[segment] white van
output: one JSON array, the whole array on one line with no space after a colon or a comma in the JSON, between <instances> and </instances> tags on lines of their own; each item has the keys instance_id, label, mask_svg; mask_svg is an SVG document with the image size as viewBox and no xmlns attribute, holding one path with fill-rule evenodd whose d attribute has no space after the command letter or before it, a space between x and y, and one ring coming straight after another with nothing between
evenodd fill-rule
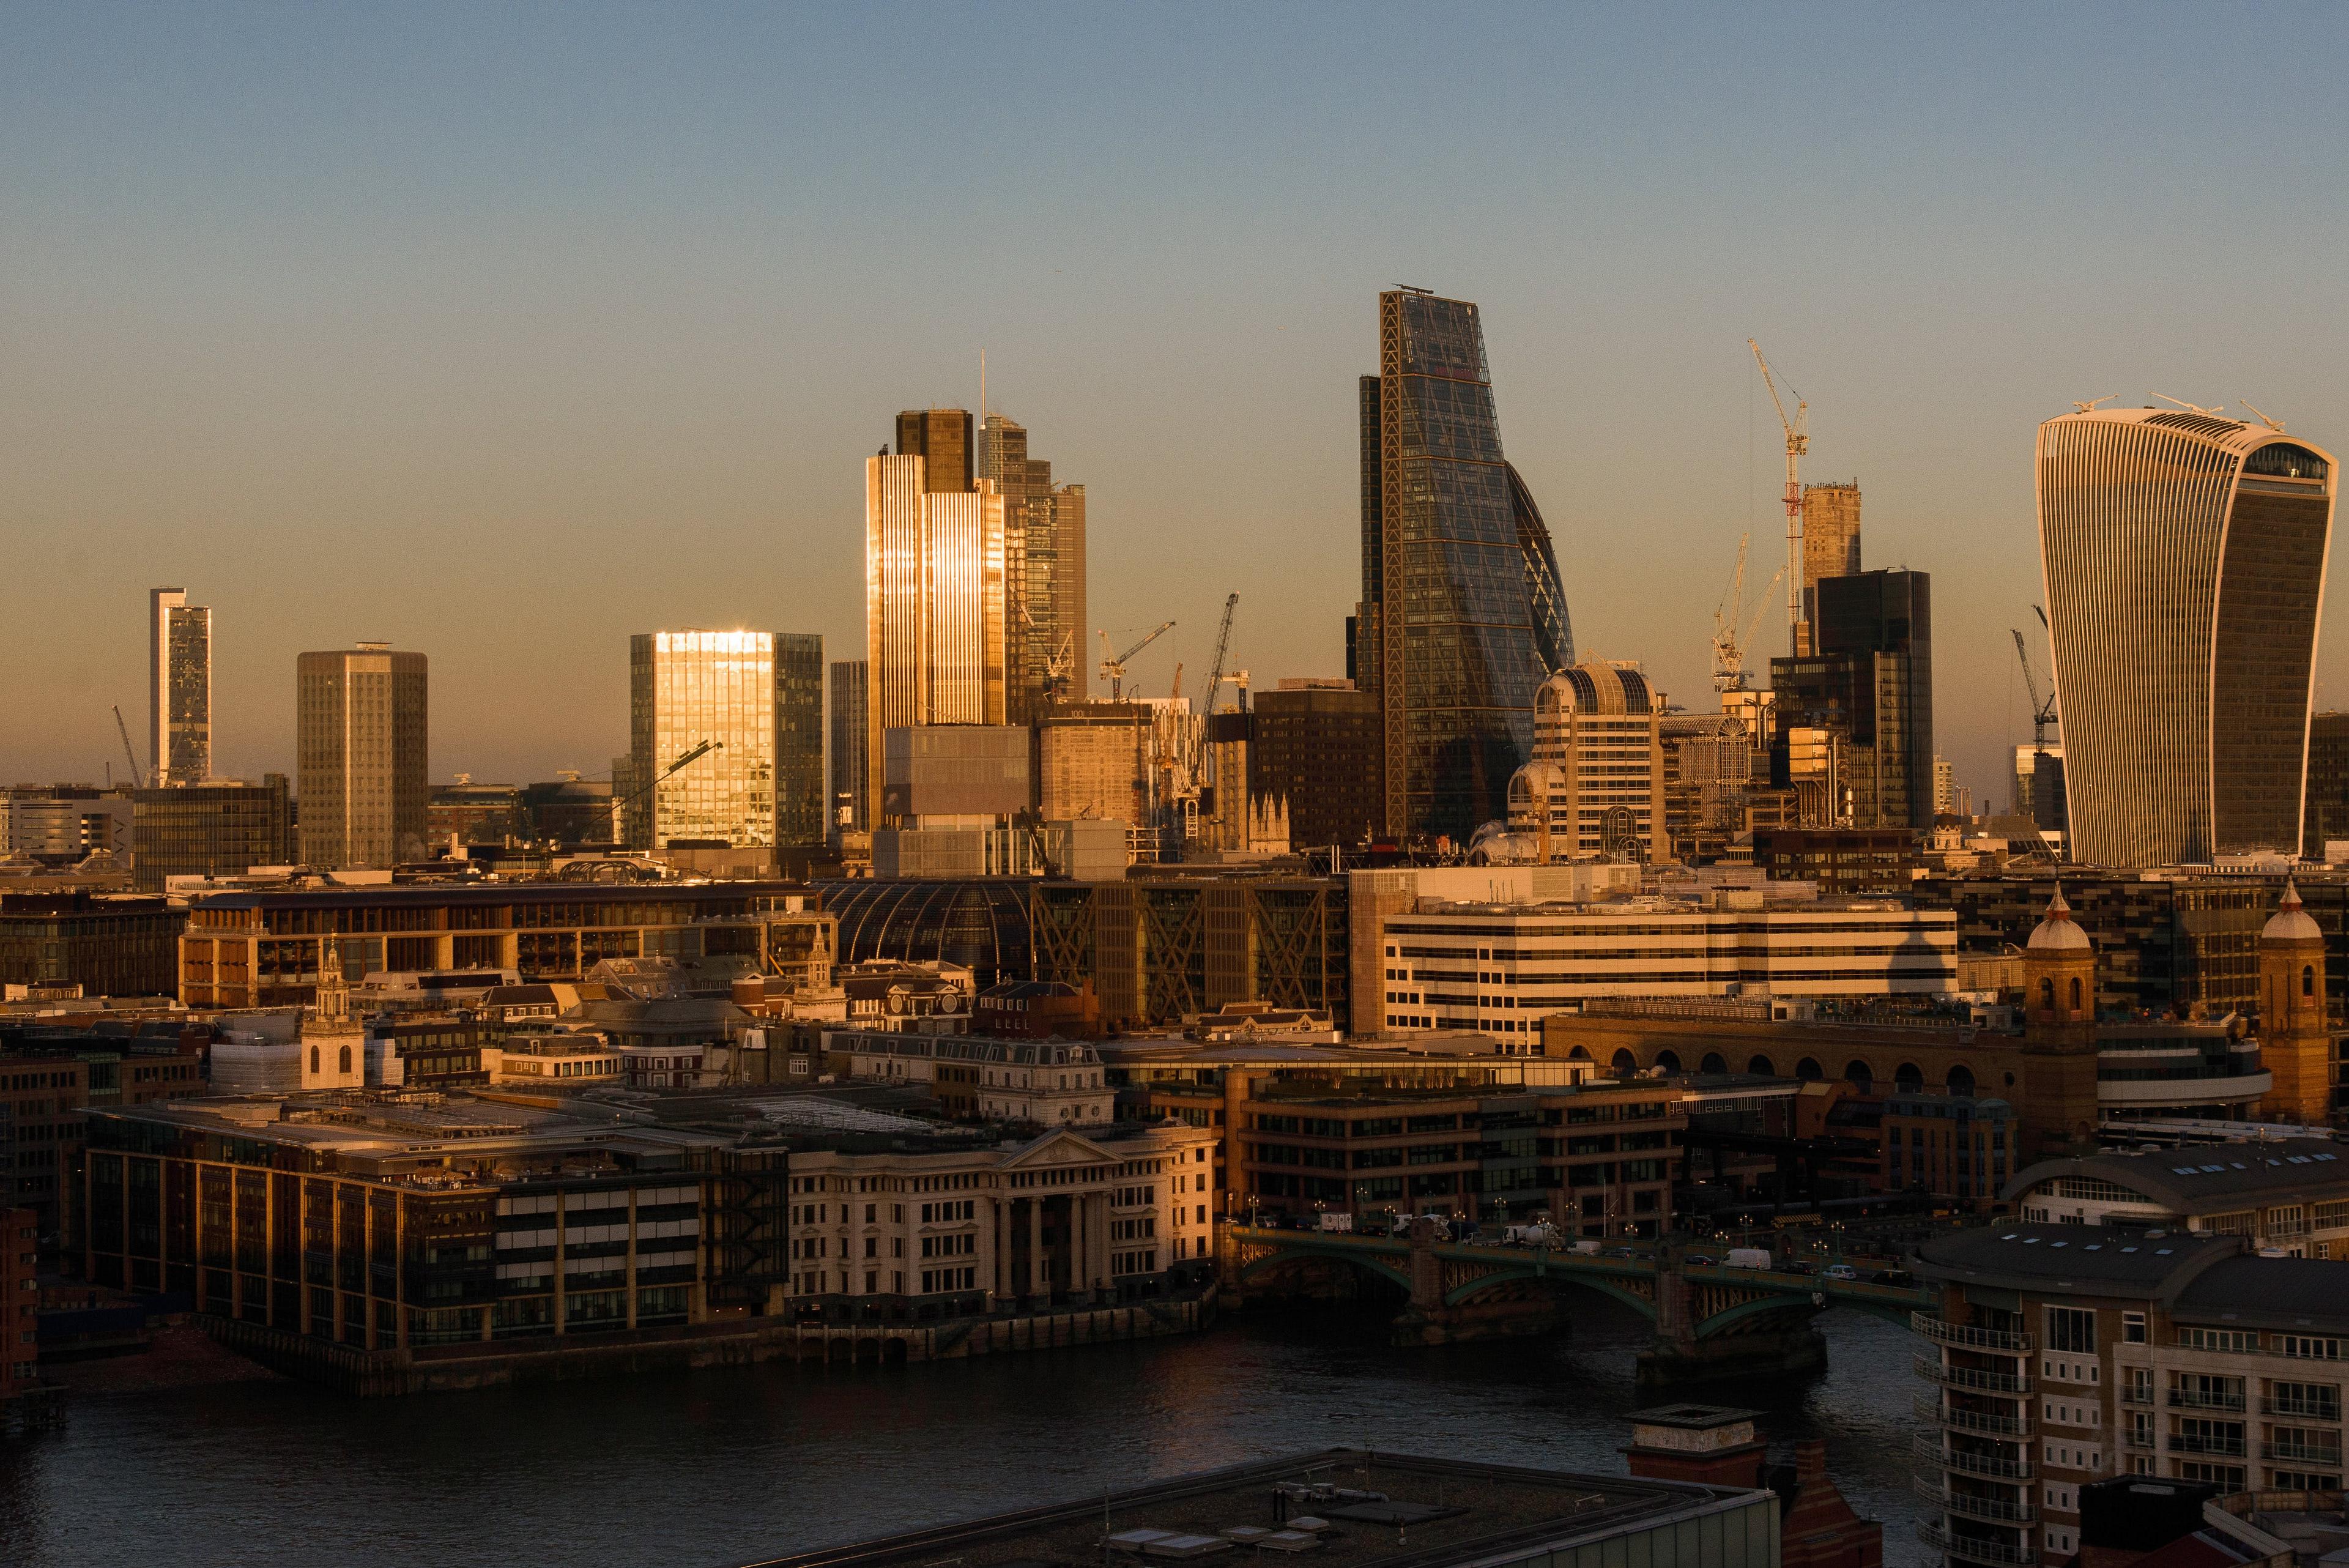
<instances>
[{"instance_id":1,"label":"white van","mask_svg":"<svg viewBox=\"0 0 2349 1568\"><path fill-rule=\"evenodd\" d=\"M1732 1248L1725 1255L1725 1267L1767 1270L1774 1266L1773 1253L1767 1249L1758 1248Z\"/></svg>"}]
</instances>

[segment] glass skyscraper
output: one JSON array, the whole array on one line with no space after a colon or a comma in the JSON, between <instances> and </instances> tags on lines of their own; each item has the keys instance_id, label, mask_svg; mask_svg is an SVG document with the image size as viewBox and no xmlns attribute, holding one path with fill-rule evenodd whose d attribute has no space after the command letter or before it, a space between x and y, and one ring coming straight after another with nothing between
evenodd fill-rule
<instances>
[{"instance_id":1,"label":"glass skyscraper","mask_svg":"<svg viewBox=\"0 0 2349 1568\"><path fill-rule=\"evenodd\" d=\"M1569 618L1550 539L1528 489L1503 455L1476 306L1402 287L1380 295L1380 374L1361 380L1362 591L1352 652L1359 684L1380 700L1384 832L1407 839L1444 835L1464 842L1483 822L1506 818L1508 781L1531 753L1534 694L1548 674L1575 663Z\"/></svg>"},{"instance_id":2,"label":"glass skyscraper","mask_svg":"<svg viewBox=\"0 0 2349 1568\"><path fill-rule=\"evenodd\" d=\"M2209 861L2220 854L2300 849L2314 646L2337 479L2333 458L2275 430L2190 411L2110 409L2064 415L2040 426L2035 469L2040 538L2062 723L2072 856L2092 865L2138 868Z\"/></svg>"},{"instance_id":3,"label":"glass skyscraper","mask_svg":"<svg viewBox=\"0 0 2349 1568\"><path fill-rule=\"evenodd\" d=\"M202 784L210 776L212 760L210 609L187 604L184 591L172 587L150 589L150 784L154 785Z\"/></svg>"},{"instance_id":4,"label":"glass skyscraper","mask_svg":"<svg viewBox=\"0 0 2349 1568\"><path fill-rule=\"evenodd\" d=\"M822 644L814 635L692 629L639 634L631 639L631 752L627 769L633 792L659 780L627 808L625 832L632 846L656 851L679 840L761 848L820 842L823 836ZM660 774L705 741L717 747L664 779Z\"/></svg>"}]
</instances>

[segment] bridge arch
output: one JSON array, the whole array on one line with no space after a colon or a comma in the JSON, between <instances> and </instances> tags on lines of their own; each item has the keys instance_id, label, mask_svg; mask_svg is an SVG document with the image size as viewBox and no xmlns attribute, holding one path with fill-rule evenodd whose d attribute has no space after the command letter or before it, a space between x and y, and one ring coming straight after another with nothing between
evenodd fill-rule
<instances>
[{"instance_id":1,"label":"bridge arch","mask_svg":"<svg viewBox=\"0 0 2349 1568\"><path fill-rule=\"evenodd\" d=\"M1299 1243L1284 1244L1245 1264L1239 1273L1243 1283L1277 1272L1316 1263L1337 1263L1372 1276L1408 1293L1412 1287L1407 1262L1401 1266L1378 1252L1336 1245L1317 1245L1301 1236Z\"/></svg>"},{"instance_id":2,"label":"bridge arch","mask_svg":"<svg viewBox=\"0 0 2349 1568\"><path fill-rule=\"evenodd\" d=\"M1554 1292L1560 1287L1588 1290L1608 1296L1651 1322L1658 1315L1654 1300L1604 1276L1579 1273L1537 1272L1530 1263L1521 1268L1501 1271L1467 1281L1445 1292L1444 1302L1447 1306L1462 1305L1495 1290L1533 1284Z\"/></svg>"}]
</instances>

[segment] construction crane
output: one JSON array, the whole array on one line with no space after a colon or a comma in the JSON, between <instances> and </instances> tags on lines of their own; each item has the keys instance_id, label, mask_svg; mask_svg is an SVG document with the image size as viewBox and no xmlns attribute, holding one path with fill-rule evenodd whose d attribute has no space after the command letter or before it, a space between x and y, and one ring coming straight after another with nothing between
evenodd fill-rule
<instances>
[{"instance_id":1,"label":"construction crane","mask_svg":"<svg viewBox=\"0 0 2349 1568\"><path fill-rule=\"evenodd\" d=\"M1786 475L1784 504L1786 516L1789 655L1800 655L1801 593L1803 579L1801 498L1798 472L1800 459L1807 452L1807 404L1791 385L1786 389L1797 397L1797 408L1792 419L1787 416L1770 368L1756 340L1749 338L1749 344L1785 431Z\"/></svg>"},{"instance_id":2,"label":"construction crane","mask_svg":"<svg viewBox=\"0 0 2349 1568\"><path fill-rule=\"evenodd\" d=\"M145 781L143 774L137 761L134 749L123 717L118 705L113 705L113 714L129 767L134 787L145 788Z\"/></svg>"},{"instance_id":3,"label":"construction crane","mask_svg":"<svg viewBox=\"0 0 2349 1568\"><path fill-rule=\"evenodd\" d=\"M1744 652L1778 574L1748 604L1743 591L1750 535L1742 536L1731 581L1714 612L1715 629L1713 637L1715 665L1713 678L1717 690L1723 693L1749 690L1750 680L1744 667Z\"/></svg>"},{"instance_id":4,"label":"construction crane","mask_svg":"<svg viewBox=\"0 0 2349 1568\"><path fill-rule=\"evenodd\" d=\"M2157 392L2147 393L2166 402L2174 404L2180 410L2199 416L2224 419L2222 408L2208 408L2193 404L2168 395Z\"/></svg>"},{"instance_id":5,"label":"construction crane","mask_svg":"<svg viewBox=\"0 0 2349 1568\"><path fill-rule=\"evenodd\" d=\"M1112 701L1122 699L1123 682L1128 661L1176 624L1173 619L1164 622L1121 653L1112 654L1108 630L1100 630L1103 655L1099 667L1100 676L1111 684Z\"/></svg>"},{"instance_id":6,"label":"construction crane","mask_svg":"<svg viewBox=\"0 0 2349 1568\"><path fill-rule=\"evenodd\" d=\"M645 783L613 807L616 813L623 811L651 793L660 784L708 753L723 748L723 742L706 738L679 756L653 779Z\"/></svg>"},{"instance_id":7,"label":"construction crane","mask_svg":"<svg viewBox=\"0 0 2349 1568\"><path fill-rule=\"evenodd\" d=\"M1048 701L1057 701L1066 697L1068 679L1073 669L1073 633L1064 633L1059 644L1047 656L1045 672L1045 694ZM1020 618L1030 634L1037 632L1037 625L1024 600L1018 600L1017 604Z\"/></svg>"},{"instance_id":8,"label":"construction crane","mask_svg":"<svg viewBox=\"0 0 2349 1568\"><path fill-rule=\"evenodd\" d=\"M1225 667L1238 596L1236 591L1227 596L1223 612L1208 682L1202 700L1201 713L1213 714L1226 674Z\"/></svg>"},{"instance_id":9,"label":"construction crane","mask_svg":"<svg viewBox=\"0 0 2349 1568\"><path fill-rule=\"evenodd\" d=\"M2013 634L2027 691L2033 708L2033 752L2046 751L2048 730L2057 722L2054 691L2051 688L2043 701L2040 694L2036 678L2029 659L2025 639L2021 629L2013 629Z\"/></svg>"}]
</instances>

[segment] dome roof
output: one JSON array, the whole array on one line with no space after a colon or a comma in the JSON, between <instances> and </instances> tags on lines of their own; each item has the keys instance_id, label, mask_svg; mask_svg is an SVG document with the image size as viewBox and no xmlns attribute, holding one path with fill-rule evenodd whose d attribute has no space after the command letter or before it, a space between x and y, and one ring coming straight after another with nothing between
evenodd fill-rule
<instances>
[{"instance_id":1,"label":"dome roof","mask_svg":"<svg viewBox=\"0 0 2349 1568\"><path fill-rule=\"evenodd\" d=\"M2034 929L2028 941L2028 949L2034 951L2090 950L2093 945L2084 929L2071 919L2069 906L2064 899L2059 884L2042 920Z\"/></svg>"},{"instance_id":2,"label":"dome roof","mask_svg":"<svg viewBox=\"0 0 2349 1568\"><path fill-rule=\"evenodd\" d=\"M1641 715L1661 711L1665 703L1636 662L1599 660L1593 659L1550 675L1537 691L1537 718L1569 711L1617 715Z\"/></svg>"},{"instance_id":3,"label":"dome roof","mask_svg":"<svg viewBox=\"0 0 2349 1568\"><path fill-rule=\"evenodd\" d=\"M2310 941L2321 943L2323 940L2323 931L2313 919L2306 914L2293 880L2288 877L2276 914L2271 918L2262 929L2261 941Z\"/></svg>"}]
</instances>

